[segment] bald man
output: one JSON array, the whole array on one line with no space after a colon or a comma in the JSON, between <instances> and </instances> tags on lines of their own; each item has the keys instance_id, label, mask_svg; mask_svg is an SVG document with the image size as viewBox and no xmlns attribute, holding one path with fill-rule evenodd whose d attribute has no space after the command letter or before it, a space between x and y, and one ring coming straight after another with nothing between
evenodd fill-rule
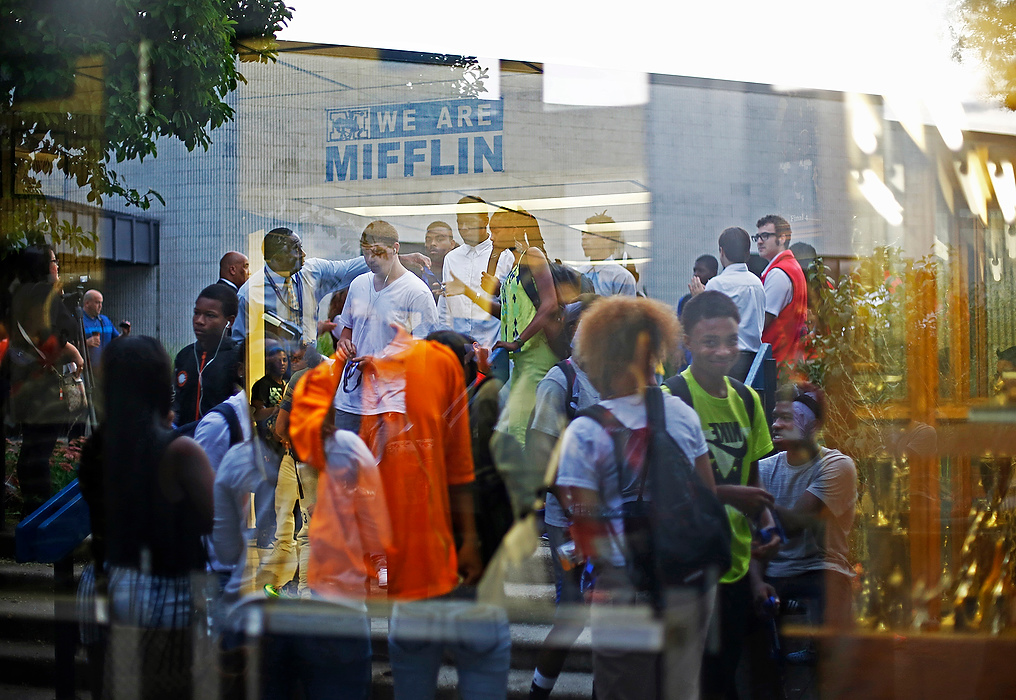
<instances>
[{"instance_id":1,"label":"bald man","mask_svg":"<svg viewBox=\"0 0 1016 700\"><path fill-rule=\"evenodd\" d=\"M84 342L89 355L89 359L93 367L98 367L99 360L102 350L110 343L113 338L119 337L120 333L107 316L101 314L103 303L103 296L97 289L87 290L82 298Z\"/></svg>"},{"instance_id":2,"label":"bald man","mask_svg":"<svg viewBox=\"0 0 1016 700\"><path fill-rule=\"evenodd\" d=\"M231 287L236 293L249 277L249 264L247 256L237 251L228 251L221 259L219 265L219 275L218 284L224 284Z\"/></svg>"}]
</instances>

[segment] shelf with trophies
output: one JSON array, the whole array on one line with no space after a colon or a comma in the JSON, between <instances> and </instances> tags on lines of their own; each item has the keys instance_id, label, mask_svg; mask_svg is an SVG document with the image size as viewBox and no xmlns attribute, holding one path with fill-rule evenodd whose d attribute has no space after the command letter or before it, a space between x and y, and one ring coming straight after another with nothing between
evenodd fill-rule
<instances>
[{"instance_id":1,"label":"shelf with trophies","mask_svg":"<svg viewBox=\"0 0 1016 700\"><path fill-rule=\"evenodd\" d=\"M858 499L849 559L854 567L854 627L849 630L799 630L799 636L819 639L818 674L822 696L880 698L971 697L1016 697L1016 672L1008 670L1016 653L1016 348L1003 351L997 343L1009 333L1016 342L1016 328L999 328L999 310L1012 299L992 292L991 280L971 272L970 260L984 261L984 242L991 233L974 222L975 231L954 237L971 243L951 250L951 259L902 260L883 250L857 263L849 281L821 287L827 317L850 320L828 340L818 342L821 373L830 404L825 443L853 457L858 468Z\"/></svg>"}]
</instances>

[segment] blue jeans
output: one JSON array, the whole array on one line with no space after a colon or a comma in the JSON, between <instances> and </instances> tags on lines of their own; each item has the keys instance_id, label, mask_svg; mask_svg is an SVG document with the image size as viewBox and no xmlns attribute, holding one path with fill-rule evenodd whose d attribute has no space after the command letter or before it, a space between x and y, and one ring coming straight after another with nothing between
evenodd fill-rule
<instances>
[{"instance_id":1,"label":"blue jeans","mask_svg":"<svg viewBox=\"0 0 1016 700\"><path fill-rule=\"evenodd\" d=\"M560 558L559 550L568 540L568 529L547 524L546 527L550 548L552 566L555 577L556 589L556 604L584 604L584 597L581 590L581 574L584 566L578 565L568 571L564 571Z\"/></svg>"},{"instance_id":2,"label":"blue jeans","mask_svg":"<svg viewBox=\"0 0 1016 700\"><path fill-rule=\"evenodd\" d=\"M337 408L335 411L334 425L337 430L347 430L354 433L359 434L360 427L362 422L362 415L351 413Z\"/></svg>"},{"instance_id":3,"label":"blue jeans","mask_svg":"<svg viewBox=\"0 0 1016 700\"><path fill-rule=\"evenodd\" d=\"M436 599L396 604L393 609L389 637L389 650L396 700L432 700L436 693L438 674L445 651L452 655L457 670L459 695L466 700L502 700L506 699L511 646L510 632L505 612L498 607L474 602L441 598Z\"/></svg>"}]
</instances>

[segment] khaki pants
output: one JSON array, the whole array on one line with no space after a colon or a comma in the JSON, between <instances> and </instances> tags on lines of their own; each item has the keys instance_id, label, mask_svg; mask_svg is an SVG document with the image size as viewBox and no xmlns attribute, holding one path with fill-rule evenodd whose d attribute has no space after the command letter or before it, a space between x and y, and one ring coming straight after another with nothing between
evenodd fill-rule
<instances>
[{"instance_id":1,"label":"khaki pants","mask_svg":"<svg viewBox=\"0 0 1016 700\"><path fill-rule=\"evenodd\" d=\"M273 550L261 561L257 579L259 588L269 583L277 588L289 583L296 574L299 564L299 589L302 595L306 589L309 554L308 536L310 523L310 513L316 500L317 475L313 468L297 463L292 455L287 453L281 461L275 495L276 528ZM303 523L299 533L295 533L294 507L296 503L300 505ZM300 493L301 483L303 487L303 498ZM300 475L299 482L297 476L298 468Z\"/></svg>"}]
</instances>

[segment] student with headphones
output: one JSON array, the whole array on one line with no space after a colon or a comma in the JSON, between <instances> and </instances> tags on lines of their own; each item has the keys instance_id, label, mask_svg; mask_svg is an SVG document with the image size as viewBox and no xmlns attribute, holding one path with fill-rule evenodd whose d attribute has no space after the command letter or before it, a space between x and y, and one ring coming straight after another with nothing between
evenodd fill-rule
<instances>
[{"instance_id":1,"label":"student with headphones","mask_svg":"<svg viewBox=\"0 0 1016 700\"><path fill-rule=\"evenodd\" d=\"M236 316L238 304L236 292L226 285L212 284L201 291L195 303L192 327L197 341L179 351L174 362L174 381L175 393L173 403L174 421L177 427L200 420L207 412L232 395L237 362L241 360L229 330Z\"/></svg>"}]
</instances>

